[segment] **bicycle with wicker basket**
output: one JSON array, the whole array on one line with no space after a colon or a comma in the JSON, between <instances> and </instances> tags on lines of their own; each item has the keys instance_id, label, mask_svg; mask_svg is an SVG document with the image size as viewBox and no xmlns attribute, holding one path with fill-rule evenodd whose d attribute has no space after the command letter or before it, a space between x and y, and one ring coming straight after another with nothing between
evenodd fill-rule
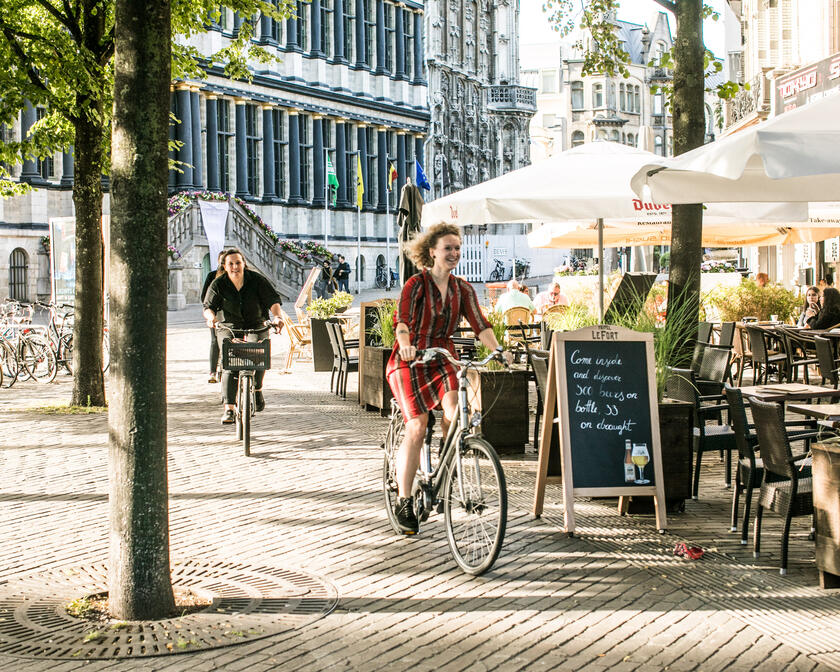
<instances>
[{"instance_id":1,"label":"bicycle with wicker basket","mask_svg":"<svg viewBox=\"0 0 840 672\"><path fill-rule=\"evenodd\" d=\"M265 332L265 327L255 330L233 329L217 324L215 328L230 332L232 338L222 340L222 369L234 373L238 373L238 382L234 412L236 425L237 439L242 441L245 456L250 456L251 428L251 420L255 413L256 402L255 397L254 378L256 372L270 369L270 342L268 338L257 341L246 341L247 336ZM266 322L265 326L272 326L272 322Z\"/></svg>"}]
</instances>

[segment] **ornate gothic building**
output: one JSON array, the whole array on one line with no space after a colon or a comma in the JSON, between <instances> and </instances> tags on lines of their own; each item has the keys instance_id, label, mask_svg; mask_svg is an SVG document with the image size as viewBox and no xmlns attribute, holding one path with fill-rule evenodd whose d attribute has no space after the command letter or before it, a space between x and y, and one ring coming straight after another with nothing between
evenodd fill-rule
<instances>
[{"instance_id":1,"label":"ornate gothic building","mask_svg":"<svg viewBox=\"0 0 840 672\"><path fill-rule=\"evenodd\" d=\"M529 163L529 122L536 110L535 89L519 86L519 0L431 0L426 3L426 65L430 99L431 126L425 154L426 165L432 166L433 193L435 197L473 185Z\"/></svg>"}]
</instances>

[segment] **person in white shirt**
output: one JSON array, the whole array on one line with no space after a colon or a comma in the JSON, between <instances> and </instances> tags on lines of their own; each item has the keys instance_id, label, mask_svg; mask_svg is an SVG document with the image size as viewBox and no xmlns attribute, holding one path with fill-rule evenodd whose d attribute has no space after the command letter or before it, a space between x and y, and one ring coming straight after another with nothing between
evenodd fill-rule
<instances>
[{"instance_id":1,"label":"person in white shirt","mask_svg":"<svg viewBox=\"0 0 840 672\"><path fill-rule=\"evenodd\" d=\"M569 306L569 300L561 291L558 281L552 281L547 290L539 293L535 297L534 302L538 316L541 316L549 307L561 305L564 306Z\"/></svg>"},{"instance_id":2,"label":"person in white shirt","mask_svg":"<svg viewBox=\"0 0 840 672\"><path fill-rule=\"evenodd\" d=\"M520 291L520 286L518 282L512 279L507 284L508 290L499 296L495 305L495 311L502 313L513 307L525 307L533 314L536 310L536 308L528 295Z\"/></svg>"}]
</instances>

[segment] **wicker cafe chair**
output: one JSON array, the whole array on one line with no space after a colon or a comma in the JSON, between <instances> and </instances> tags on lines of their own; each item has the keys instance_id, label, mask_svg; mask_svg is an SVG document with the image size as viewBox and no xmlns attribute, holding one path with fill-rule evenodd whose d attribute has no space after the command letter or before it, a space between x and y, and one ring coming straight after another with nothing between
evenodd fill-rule
<instances>
[{"instance_id":1,"label":"wicker cafe chair","mask_svg":"<svg viewBox=\"0 0 840 672\"><path fill-rule=\"evenodd\" d=\"M809 366L818 364L813 339L795 329L782 326L777 331L781 336L785 354L787 358L787 369L790 381L794 382L798 379L797 370L801 366L803 370L803 379L805 383L809 383Z\"/></svg>"},{"instance_id":2,"label":"wicker cafe chair","mask_svg":"<svg viewBox=\"0 0 840 672\"><path fill-rule=\"evenodd\" d=\"M335 334L332 328L333 322L328 319L326 329L333 352L333 361L332 365L330 387L331 391L339 395L340 390L341 370L342 372L341 359L341 351ZM335 389L333 389L334 381L336 382ZM336 380L336 374L338 374L337 381Z\"/></svg>"},{"instance_id":3,"label":"wicker cafe chair","mask_svg":"<svg viewBox=\"0 0 840 672\"><path fill-rule=\"evenodd\" d=\"M756 457L756 450L758 446L758 439L753 427L748 422L745 404L741 390L727 384L724 389L728 404L730 424L734 432L739 457L735 472L736 478L733 494L730 532L736 532L740 494L744 493L744 511L741 532L741 545L747 544L748 525L753 491L760 486L764 478L763 462L760 457ZM785 430L790 441L803 440L807 442L818 436L816 421L803 419L785 422ZM773 481L775 477L771 474L767 478ZM809 474L811 467L806 467Z\"/></svg>"},{"instance_id":4,"label":"wicker cafe chair","mask_svg":"<svg viewBox=\"0 0 840 672\"><path fill-rule=\"evenodd\" d=\"M700 322L698 326L698 331L697 340L706 344L711 343L711 339L713 324L709 322Z\"/></svg>"},{"instance_id":5,"label":"wicker cafe chair","mask_svg":"<svg viewBox=\"0 0 840 672\"><path fill-rule=\"evenodd\" d=\"M547 308L542 314L543 320L546 316L553 315L561 315L565 313L570 307L566 305L555 305Z\"/></svg>"},{"instance_id":6,"label":"wicker cafe chair","mask_svg":"<svg viewBox=\"0 0 840 672\"><path fill-rule=\"evenodd\" d=\"M719 334L718 345L725 347L731 347L734 345L735 327L735 322L722 322Z\"/></svg>"},{"instance_id":7,"label":"wicker cafe chair","mask_svg":"<svg viewBox=\"0 0 840 672\"><path fill-rule=\"evenodd\" d=\"M350 356L348 350L359 348L359 342L357 339L351 340L345 340L343 331L339 323L327 321L325 326L334 336L340 359L338 380L336 384L336 393L338 394L340 389L341 396L346 400L347 380L350 373L359 372L359 356Z\"/></svg>"},{"instance_id":8,"label":"wicker cafe chair","mask_svg":"<svg viewBox=\"0 0 840 672\"><path fill-rule=\"evenodd\" d=\"M750 403L764 468L764 474L758 498L754 528L754 556L758 557L760 550L760 536L763 513L766 508L784 516L784 526L782 535L780 574L785 575L787 571L788 544L792 517L814 515L811 476L803 477L792 453L784 424L784 407L778 402L763 402L750 398Z\"/></svg>"},{"instance_id":9,"label":"wicker cafe chair","mask_svg":"<svg viewBox=\"0 0 840 672\"><path fill-rule=\"evenodd\" d=\"M819 336L815 336L814 341L818 366L823 383L827 382L837 389L838 387L838 371L840 371L835 360L831 340Z\"/></svg>"},{"instance_id":10,"label":"wicker cafe chair","mask_svg":"<svg viewBox=\"0 0 840 672\"><path fill-rule=\"evenodd\" d=\"M297 324L293 323L290 317L281 308L281 318L290 340L290 346L285 365L284 372L289 372L293 357L297 356L299 360L308 352L311 357L311 334L309 324Z\"/></svg>"},{"instance_id":11,"label":"wicker cafe chair","mask_svg":"<svg viewBox=\"0 0 840 672\"><path fill-rule=\"evenodd\" d=\"M726 468L725 473L725 484L728 488L731 483L731 452L737 449L734 432L730 426L720 422L721 411L726 410L724 395L700 395L696 386L694 373L689 369L671 368L666 383L666 397L691 403L694 407L693 446L696 456L693 478L692 495L694 499L698 499L700 469L703 454L707 452L720 451L725 455ZM707 424L708 418L718 418L718 424Z\"/></svg>"},{"instance_id":12,"label":"wicker cafe chair","mask_svg":"<svg viewBox=\"0 0 840 672\"><path fill-rule=\"evenodd\" d=\"M787 355L783 353L774 353L767 345L768 335L766 330L759 327L747 326L746 328L750 342L751 356L754 372L754 384L768 383L771 368L776 368L780 382L787 377Z\"/></svg>"},{"instance_id":13,"label":"wicker cafe chair","mask_svg":"<svg viewBox=\"0 0 840 672\"><path fill-rule=\"evenodd\" d=\"M744 370L748 367L753 367L752 360L752 354L749 346L749 342L745 327L736 325L733 343L732 366L736 369L732 376L733 383L736 383L739 387L742 383Z\"/></svg>"},{"instance_id":14,"label":"wicker cafe chair","mask_svg":"<svg viewBox=\"0 0 840 672\"><path fill-rule=\"evenodd\" d=\"M730 348L713 345L705 347L696 382L701 395L718 395L722 393L724 383L730 373Z\"/></svg>"}]
</instances>

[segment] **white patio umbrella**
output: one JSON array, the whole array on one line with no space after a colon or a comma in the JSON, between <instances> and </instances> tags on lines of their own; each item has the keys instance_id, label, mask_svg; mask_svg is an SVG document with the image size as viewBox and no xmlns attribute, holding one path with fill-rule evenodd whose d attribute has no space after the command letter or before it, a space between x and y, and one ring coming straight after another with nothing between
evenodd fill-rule
<instances>
[{"instance_id":1,"label":"white patio umbrella","mask_svg":"<svg viewBox=\"0 0 840 672\"><path fill-rule=\"evenodd\" d=\"M670 224L671 206L663 202L645 201L636 197L630 188L630 179L641 167L659 158L654 154L613 142L591 142L566 151L542 162L528 166L425 204L422 215L422 227L442 222L460 225L476 225L512 222L538 222L587 221L596 224L636 223L641 222L661 226ZM804 221L808 218L805 206L775 203L750 206L751 214L732 204L710 208L705 215L712 218L716 211L726 216L736 209L742 214L740 218L729 217L729 222L770 220L784 222ZM600 275L599 316L603 317L603 271ZM599 258L603 263L603 245L598 243Z\"/></svg>"},{"instance_id":2,"label":"white patio umbrella","mask_svg":"<svg viewBox=\"0 0 840 672\"><path fill-rule=\"evenodd\" d=\"M701 203L743 201L840 201L840 94L816 101L673 158L659 158L641 167L630 182L635 194L672 203Z\"/></svg>"}]
</instances>

